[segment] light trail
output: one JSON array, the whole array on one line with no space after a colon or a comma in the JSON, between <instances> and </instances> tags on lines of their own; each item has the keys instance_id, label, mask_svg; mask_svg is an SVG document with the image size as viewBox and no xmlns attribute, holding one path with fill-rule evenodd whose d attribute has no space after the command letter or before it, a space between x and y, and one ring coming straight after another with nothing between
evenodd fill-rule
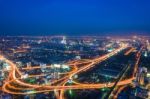
<instances>
[{"instance_id":1,"label":"light trail","mask_svg":"<svg viewBox=\"0 0 150 99\"><path fill-rule=\"evenodd\" d=\"M114 94L113 99L117 99L118 96L121 91L126 87L128 86L121 86L117 91L115 95Z\"/></svg>"},{"instance_id":2,"label":"light trail","mask_svg":"<svg viewBox=\"0 0 150 99\"><path fill-rule=\"evenodd\" d=\"M123 55L127 55L126 56L130 54L133 50L134 50L136 49L132 47Z\"/></svg>"},{"instance_id":3,"label":"light trail","mask_svg":"<svg viewBox=\"0 0 150 99\"><path fill-rule=\"evenodd\" d=\"M10 61L5 58L3 58L11 67L11 71L8 72L12 75L10 75L7 77L11 80L5 82L2 88L3 91L8 93L15 94L31 94L45 92L49 91L60 90L60 97L63 97L64 90L71 89L94 89L107 87L112 87L114 83L110 83L110 84L106 86L106 83L100 84L80 84L67 86L66 84L69 79L73 79L72 77L77 74L83 72L84 72L95 66L97 64L107 59L128 47L126 45L122 45L121 47L115 50L114 51L102 56L91 60L87 60L82 63L82 61L81 60L78 64L78 61L71 63L73 65L78 66L76 65L86 63L86 65L79 68L75 67L73 71L69 73L63 78L60 80L56 81L56 83L62 80L64 80L63 84L61 85L53 85L47 86L49 85L43 85L29 84L21 81L21 77L22 75L20 71L18 69L15 64L14 64ZM123 85L125 85L131 83L134 78L133 76L132 78L121 81L117 84L118 86ZM16 86L13 86L12 83L18 84L19 85L18 87L24 86L22 87L27 87L28 92L24 92L22 91L26 89L24 88L16 88ZM19 77L15 77L18 76L15 74L18 74ZM31 91L34 89L36 91ZM17 90L19 91L14 91L12 90ZM32 77L34 76L30 76L28 77ZM35 67L38 68L40 67ZM73 82L75 82L74 80Z\"/></svg>"}]
</instances>

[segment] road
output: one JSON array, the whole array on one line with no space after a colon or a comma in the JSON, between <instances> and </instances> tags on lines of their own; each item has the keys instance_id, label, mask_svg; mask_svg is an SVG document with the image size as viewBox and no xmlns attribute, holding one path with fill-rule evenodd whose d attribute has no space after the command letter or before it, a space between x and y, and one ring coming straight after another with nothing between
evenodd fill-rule
<instances>
[{"instance_id":1,"label":"road","mask_svg":"<svg viewBox=\"0 0 150 99\"><path fill-rule=\"evenodd\" d=\"M122 44L120 48L116 49L113 51L105 55L97 57L93 59L89 60L85 60L82 62L81 60L68 63L73 66L74 66L74 69L70 72L66 73L64 77L58 80L54 81L52 85L46 85L30 84L22 81L22 78L21 78L23 75L19 69L16 66L13 62L7 59L2 56L0 56L0 60L4 60L7 64L9 64L11 68L9 72L8 79L7 79L2 87L2 90L5 92L12 94L24 94L22 95L31 94L44 92L51 91L56 91L58 97L58 92L60 89L60 93L59 97L60 99L64 99L64 97L63 95L65 90L72 89L94 89L107 87L111 87L113 86L115 82L113 82L108 85L106 84L108 83L92 84L83 84L76 82L76 84L74 85L66 85L67 81L71 79L72 81L75 74L76 75L82 72L84 72L92 68L97 64L98 64L103 61L117 54L121 51L127 48L128 46L124 44ZM135 79L135 77L133 76L131 78L121 81L118 82L117 86L124 85L131 83L133 82L131 81ZM39 67L33 67L29 68L23 68L27 70L32 69L30 70L37 68L41 68ZM135 65L134 73L132 74L136 73L136 69L137 69L138 62ZM80 65L84 64L83 66L78 68L77 65L81 64ZM32 77L34 76L29 75L28 78ZM36 77L37 75L33 75ZM38 76L42 76L40 75L38 75ZM136 60L138 61L140 60ZM73 82L75 82L74 80ZM60 82L62 83L59 83ZM57 83L59 84L56 84Z\"/></svg>"}]
</instances>

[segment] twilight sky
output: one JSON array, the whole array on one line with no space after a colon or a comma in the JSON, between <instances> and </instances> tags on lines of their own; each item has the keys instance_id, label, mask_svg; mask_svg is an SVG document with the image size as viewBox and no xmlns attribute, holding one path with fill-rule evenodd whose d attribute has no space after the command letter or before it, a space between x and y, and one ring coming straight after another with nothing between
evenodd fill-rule
<instances>
[{"instance_id":1,"label":"twilight sky","mask_svg":"<svg viewBox=\"0 0 150 99\"><path fill-rule=\"evenodd\" d=\"M57 35L61 34L74 35L85 35L90 34L103 35L104 33L109 34L119 34L127 32L130 33L137 33L135 32L144 33L150 33L150 0L0 0L0 35L49 35L53 34Z\"/></svg>"}]
</instances>

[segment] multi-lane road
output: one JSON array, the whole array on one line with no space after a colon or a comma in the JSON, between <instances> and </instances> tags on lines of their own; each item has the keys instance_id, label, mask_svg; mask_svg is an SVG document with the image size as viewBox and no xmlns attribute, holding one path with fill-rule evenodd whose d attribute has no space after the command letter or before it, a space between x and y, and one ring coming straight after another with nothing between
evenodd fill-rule
<instances>
[{"instance_id":1,"label":"multi-lane road","mask_svg":"<svg viewBox=\"0 0 150 99\"><path fill-rule=\"evenodd\" d=\"M64 91L68 89L94 89L98 88L111 87L113 86L115 82L109 83L109 85L106 81L106 83L92 84L84 84L74 81L73 77L78 74L82 72L84 72L92 68L97 64L117 54L121 51L129 47L125 44L122 44L119 48L105 55L94 58L95 59L81 61L81 60L67 63L73 67L72 71L65 73L63 77L53 82L51 82L51 85L47 85L31 84L24 82L22 77L23 75L21 71L16 66L13 62L9 60L2 56L0 56L0 60L2 60L6 62L10 67L9 74L2 87L2 90L5 92L12 94L19 94L23 95L30 94L38 93L50 91L55 91L56 96L60 99L64 99ZM133 73L133 75L128 79L123 80L118 82L117 86L130 84L135 78L135 76L138 65L140 59L140 55L138 55L137 58L137 59ZM23 68L25 70L29 70L41 68L40 66L35 66L37 67ZM71 85L67 85L65 84L69 81L67 80L73 80L71 81L75 84ZM43 75L29 75L28 78L32 77L41 76L45 76ZM82 65L84 66L78 67L78 65ZM131 49L127 54L131 52L130 51L134 49ZM49 68L49 65L48 67L45 68ZM141 53L137 53L139 54ZM60 91L60 95L59 93Z\"/></svg>"}]
</instances>

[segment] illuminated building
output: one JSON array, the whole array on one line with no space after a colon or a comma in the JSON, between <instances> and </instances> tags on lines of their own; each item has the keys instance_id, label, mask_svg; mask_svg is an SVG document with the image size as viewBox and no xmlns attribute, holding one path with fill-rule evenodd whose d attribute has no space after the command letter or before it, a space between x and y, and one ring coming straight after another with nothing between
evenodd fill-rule
<instances>
[{"instance_id":1,"label":"illuminated building","mask_svg":"<svg viewBox=\"0 0 150 99\"><path fill-rule=\"evenodd\" d=\"M150 45L148 39L146 42L147 46L147 50L150 51Z\"/></svg>"},{"instance_id":2,"label":"illuminated building","mask_svg":"<svg viewBox=\"0 0 150 99\"><path fill-rule=\"evenodd\" d=\"M63 44L67 44L66 39L66 37L64 35L63 38L61 42Z\"/></svg>"}]
</instances>

